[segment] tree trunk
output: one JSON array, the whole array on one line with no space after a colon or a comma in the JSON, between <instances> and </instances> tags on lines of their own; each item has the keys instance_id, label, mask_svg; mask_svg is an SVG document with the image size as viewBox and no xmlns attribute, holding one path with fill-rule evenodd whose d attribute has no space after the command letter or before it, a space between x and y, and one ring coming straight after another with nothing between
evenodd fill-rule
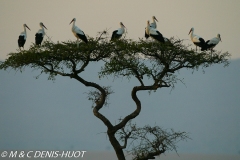
<instances>
[{"instance_id":1,"label":"tree trunk","mask_svg":"<svg viewBox=\"0 0 240 160\"><path fill-rule=\"evenodd\" d=\"M109 128L107 132L110 142L112 145L118 158L118 160L125 160L125 156L122 148L118 141L115 137L114 134L116 133L111 130Z\"/></svg>"}]
</instances>

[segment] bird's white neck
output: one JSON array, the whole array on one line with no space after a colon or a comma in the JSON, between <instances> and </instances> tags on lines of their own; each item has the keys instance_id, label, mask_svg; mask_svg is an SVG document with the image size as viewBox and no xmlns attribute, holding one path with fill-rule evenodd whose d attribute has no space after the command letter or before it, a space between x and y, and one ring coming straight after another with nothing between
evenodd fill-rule
<instances>
[{"instance_id":1,"label":"bird's white neck","mask_svg":"<svg viewBox=\"0 0 240 160\"><path fill-rule=\"evenodd\" d=\"M121 33L122 31L122 34L125 33L125 27L121 24L120 26L122 27L119 29Z\"/></svg>"},{"instance_id":2,"label":"bird's white neck","mask_svg":"<svg viewBox=\"0 0 240 160\"><path fill-rule=\"evenodd\" d=\"M156 23L154 16L152 19L153 19L153 23L157 24Z\"/></svg>"},{"instance_id":3,"label":"bird's white neck","mask_svg":"<svg viewBox=\"0 0 240 160\"><path fill-rule=\"evenodd\" d=\"M148 21L147 26L148 31L150 29L150 25Z\"/></svg>"},{"instance_id":4,"label":"bird's white neck","mask_svg":"<svg viewBox=\"0 0 240 160\"><path fill-rule=\"evenodd\" d=\"M75 21L73 21L72 24L72 29L71 29L74 35L77 36L74 34L76 34L74 30L75 30Z\"/></svg>"},{"instance_id":5,"label":"bird's white neck","mask_svg":"<svg viewBox=\"0 0 240 160\"><path fill-rule=\"evenodd\" d=\"M44 27L41 25L42 30L44 31Z\"/></svg>"},{"instance_id":6,"label":"bird's white neck","mask_svg":"<svg viewBox=\"0 0 240 160\"><path fill-rule=\"evenodd\" d=\"M72 28L76 27L75 26L75 21L73 21L72 24Z\"/></svg>"},{"instance_id":7,"label":"bird's white neck","mask_svg":"<svg viewBox=\"0 0 240 160\"><path fill-rule=\"evenodd\" d=\"M40 28L38 32L42 33L44 37L45 34L45 31L43 26L41 25L40 24L41 30Z\"/></svg>"},{"instance_id":8,"label":"bird's white neck","mask_svg":"<svg viewBox=\"0 0 240 160\"><path fill-rule=\"evenodd\" d=\"M23 26L24 30L25 34L26 32L26 26Z\"/></svg>"}]
</instances>

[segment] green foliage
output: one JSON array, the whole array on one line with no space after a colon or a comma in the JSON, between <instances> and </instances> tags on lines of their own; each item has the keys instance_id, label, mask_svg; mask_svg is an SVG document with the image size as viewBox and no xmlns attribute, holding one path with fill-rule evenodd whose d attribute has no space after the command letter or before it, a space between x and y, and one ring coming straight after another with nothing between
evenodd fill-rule
<instances>
[{"instance_id":1,"label":"green foliage","mask_svg":"<svg viewBox=\"0 0 240 160\"><path fill-rule=\"evenodd\" d=\"M76 71L77 73L81 73L88 64L90 62L98 61L108 57L111 51L112 44L105 41L101 41L90 38L88 44L80 43L79 47L75 41L70 41L59 43L54 43L50 41L45 41L40 47L35 45L30 46L30 49L17 52L18 53L10 53L8 59L0 65L0 69L4 69L11 68L17 70L22 70L26 67L30 67L35 69L39 69L43 72L47 73L52 78L57 75L67 76L72 73Z\"/></svg>"},{"instance_id":2,"label":"green foliage","mask_svg":"<svg viewBox=\"0 0 240 160\"><path fill-rule=\"evenodd\" d=\"M145 85L142 80L145 75L148 78L153 80L155 85L158 86L164 83L164 84L168 86L172 85L177 81L177 77L174 73L179 70L183 68L198 69L201 65L203 69L213 64L219 63L223 63L224 65L228 65L228 57L231 55L227 52L225 53L217 52L215 51L211 53L210 51L204 52L196 52L193 50L189 50L189 46L183 45L183 40L176 40L171 37L171 43L164 44L157 42L150 42L140 39L139 41L123 40L116 42L114 53L105 64L102 68L100 75L103 76L112 75L117 77L122 76L126 76L128 79L134 76L137 77L141 84L141 85Z\"/></svg>"},{"instance_id":3,"label":"green foliage","mask_svg":"<svg viewBox=\"0 0 240 160\"><path fill-rule=\"evenodd\" d=\"M128 138L129 143L127 151L132 155L133 155L133 160L140 160L155 159L155 156L159 156L159 155L164 153L167 151L173 151L177 152L177 143L180 141L186 141L190 139L187 133L185 132L175 132L173 129L165 130L158 126L150 127L152 126L147 125L143 127L137 127L137 125L130 122L127 125L116 133L117 136L119 140L123 142L124 143Z\"/></svg>"},{"instance_id":4,"label":"green foliage","mask_svg":"<svg viewBox=\"0 0 240 160\"><path fill-rule=\"evenodd\" d=\"M92 108L94 108L95 104L98 103L101 98L101 92L99 92L99 91L95 89L96 90L92 90L87 93L88 97L87 95L88 100L92 101ZM109 105L108 101L109 97L110 94L114 93L111 89L111 87L109 86L105 87L101 87L105 90L106 94L106 99L104 105L107 106Z\"/></svg>"},{"instance_id":5,"label":"green foliage","mask_svg":"<svg viewBox=\"0 0 240 160\"><path fill-rule=\"evenodd\" d=\"M176 71L182 68L198 69L200 65L204 68L216 63L224 63L224 65L228 65L228 57L230 56L228 52L225 53L217 52L210 53L210 51L204 52L196 52L193 50L188 50L189 46L183 45L181 40L171 39L171 43L163 44L156 42L149 42L142 39L135 41L127 39L118 40L113 42L109 41L104 38L96 39L90 38L88 44L82 43L78 46L75 41L70 41L59 43L54 43L50 41L46 41L40 46L32 45L29 50L25 50L9 54L9 58L4 62L0 64L0 69L12 68L21 70L28 66L35 69L39 69L53 77L58 74L63 76L68 75L76 71L77 74L81 73L89 62L93 62L101 60L105 61L105 65L101 67L100 77L109 75L120 76L126 76L128 79L134 76L141 79L145 76L154 80L161 80L169 84L174 79L172 75Z\"/></svg>"},{"instance_id":6,"label":"green foliage","mask_svg":"<svg viewBox=\"0 0 240 160\"><path fill-rule=\"evenodd\" d=\"M164 130L161 128L157 126L152 127L148 125L145 126L140 128L136 128L135 132L133 134L132 132L132 137L134 140L132 148L129 152L133 154L134 157L133 160L137 160L150 159L154 158L154 157L164 153L167 151L173 151L177 152L177 144L180 140L181 141L189 139L189 138L186 132L175 132L173 129L169 130Z\"/></svg>"},{"instance_id":7,"label":"green foliage","mask_svg":"<svg viewBox=\"0 0 240 160\"><path fill-rule=\"evenodd\" d=\"M126 148L128 139L131 139L139 144L131 148L131 152L135 157L136 160L140 160L151 159L163 153L167 150L176 150L176 143L180 140L188 139L186 132L178 132L162 130L160 127L154 127L146 126L138 129L135 125L131 126L129 131L125 129L126 124L140 114L141 108L141 103L137 96L138 91L146 90L151 91L163 87L167 87L174 86L178 79L175 73L184 68L196 70L200 67L205 68L218 63L224 64L226 67L229 63L228 59L231 55L227 52L224 53L215 51L196 52L188 46L184 45L182 40L171 38L169 43L164 44L153 41L150 42L142 39L135 41L128 39L122 39L110 42L106 36L107 34L104 30L98 38L88 38L89 43L78 43L74 41L70 41L57 43L47 40L40 46L32 45L29 50L24 50L9 54L9 58L0 63L0 69L5 70L9 68L22 71L26 67L30 67L41 71L49 75L49 79L52 80L58 75L65 76L76 79L87 87L91 87L95 89L88 93L88 99L93 102L93 113L98 118L106 125L108 129L107 133L110 141L114 148L118 157L124 157L122 149ZM103 65L99 70L99 77L111 76L118 77L124 77L129 78L136 77L141 85L133 87L132 92L132 98L136 105L136 110L122 119L118 124L114 125L102 114L98 111L105 105L108 105L108 96L113 93L110 87L103 87L94 82L90 82L84 79L81 74L90 63L96 63L103 60ZM115 132L119 136L119 140L125 144L121 147L115 136ZM152 84L146 85L144 82L145 78L151 79Z\"/></svg>"},{"instance_id":8,"label":"green foliage","mask_svg":"<svg viewBox=\"0 0 240 160\"><path fill-rule=\"evenodd\" d=\"M146 77L153 80L153 85L157 88L165 86L174 86L174 83L178 80L175 72L183 68L197 69L201 66L203 68L208 67L213 64L219 63L223 63L224 65L228 65L228 59L230 55L228 52L223 53L214 51L196 52L191 49L189 51L189 46L184 45L182 40L178 40L171 38L171 43L167 43L163 44L155 41L150 42L142 39L135 41L128 39L123 39L115 41L108 41L106 37L102 38L102 34L107 34L104 32L97 38L89 38L89 44L81 43L79 45L74 41L70 41L58 43L54 43L50 41L46 41L40 46L32 45L29 50L25 50L14 53L10 53L8 59L0 64L0 69L4 69L11 68L22 71L26 67L30 67L36 69L40 69L42 74L44 72L49 75L49 79L54 79L56 75L68 76L70 77L76 74L80 74L90 62L104 61L104 64L99 71L99 78L111 75L118 77L123 76L127 78L137 77L142 86L144 86L143 78Z\"/></svg>"}]
</instances>

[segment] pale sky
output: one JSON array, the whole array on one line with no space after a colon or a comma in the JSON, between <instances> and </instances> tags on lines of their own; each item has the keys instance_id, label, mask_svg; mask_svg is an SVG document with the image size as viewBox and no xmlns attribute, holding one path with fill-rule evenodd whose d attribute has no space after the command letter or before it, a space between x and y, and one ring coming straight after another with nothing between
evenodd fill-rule
<instances>
[{"instance_id":1,"label":"pale sky","mask_svg":"<svg viewBox=\"0 0 240 160\"><path fill-rule=\"evenodd\" d=\"M177 37L181 39L187 39L186 43L192 43L189 39L188 33L191 27L195 27L195 34L200 36L207 40L213 38L220 32L222 40L215 49L222 51L229 51L232 55L232 59L240 58L238 40L237 34L240 27L240 12L239 8L240 4L239 0L178 0L151 0L147 1L143 0L123 0L119 1L111 0L98 1L70 0L66 1L62 0L50 0L52 1L43 0L39 1L35 0L22 0L18 1L0 0L0 13L1 27L0 34L2 39L0 45L0 59L6 59L8 52L14 52L18 49L17 40L19 35L23 30L22 24L26 23L30 27L31 31L27 30L28 37L25 46L26 50L34 42L35 34L39 28L39 22L43 22L48 29L47 34L54 41L58 41L75 40L69 24L72 18L77 18L76 25L84 31L88 35L92 37L96 36L97 32L102 30L108 28L110 33L114 30L119 28L119 22L122 22L127 28L127 37L136 40L144 37L144 30L147 20L152 20L153 14L159 20L158 24L158 30L166 37Z\"/></svg>"},{"instance_id":2,"label":"pale sky","mask_svg":"<svg viewBox=\"0 0 240 160\"><path fill-rule=\"evenodd\" d=\"M2 39L0 43L0 60L6 59L8 53L18 50L17 40L19 35L23 30L24 22L30 27L31 31L27 30L27 38L25 49L29 48L30 44L34 42L35 34L39 29L39 22L43 22L48 29L46 33L54 42L77 39L73 36L69 22L76 17L76 25L91 37L95 37L98 32L108 28L111 36L112 31L119 28L119 22L123 22L127 29L127 37L136 40L143 38L147 20L152 21L153 14L158 20L158 30L166 37L176 37L185 40L185 44L192 44L188 34L191 27L195 27L195 34L200 36L207 40L212 38L220 32L222 40L214 49L221 51L229 51L232 55L233 63L227 68L217 65L208 69L205 74L198 72L193 73L184 71L179 75L185 79L186 85L178 83L175 89L170 93L170 89L164 89L150 95L141 92L143 106L141 114L134 120L141 125L156 124L166 128L172 128L178 131L187 131L193 139L179 144L180 153L202 154L233 155L239 158L240 150L240 120L239 116L240 112L239 106L240 102L239 74L240 54L237 34L240 27L240 0L234 0L133 0L105 0L99 1L87 0L14 0L0 0L0 18L1 22L0 33ZM106 128L92 113L91 106L84 93L90 90L79 83L64 77L57 77L55 84L47 80L47 75L42 75L37 81L34 77L40 73L27 68L23 73L12 71L0 71L0 119L0 150L7 149L56 149L68 150L75 149L98 150L113 150L105 134ZM112 106L101 110L113 123L119 118L127 114L134 109L135 105L129 97L130 93L129 88L136 85L135 81L118 80L114 81L110 78L99 82L102 85L114 85L116 94L110 97ZM97 67L93 66L83 75L94 82L97 78L88 74L90 69L93 73Z\"/></svg>"}]
</instances>

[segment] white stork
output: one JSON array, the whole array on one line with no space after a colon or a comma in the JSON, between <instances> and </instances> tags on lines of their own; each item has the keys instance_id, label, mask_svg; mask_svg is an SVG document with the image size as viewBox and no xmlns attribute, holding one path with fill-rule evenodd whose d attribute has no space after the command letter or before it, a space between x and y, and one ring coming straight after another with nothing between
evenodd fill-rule
<instances>
[{"instance_id":1,"label":"white stork","mask_svg":"<svg viewBox=\"0 0 240 160\"><path fill-rule=\"evenodd\" d=\"M21 46L24 50L24 45L26 41L27 35L26 29L27 27L30 31L30 28L25 24L23 24L24 31L20 33L18 40L18 45L20 50L21 50Z\"/></svg>"},{"instance_id":2,"label":"white stork","mask_svg":"<svg viewBox=\"0 0 240 160\"><path fill-rule=\"evenodd\" d=\"M217 36L207 41L206 40L207 49L209 49L213 50L213 48L220 42L218 41L222 41L221 40L220 34L217 34Z\"/></svg>"},{"instance_id":3,"label":"white stork","mask_svg":"<svg viewBox=\"0 0 240 160\"><path fill-rule=\"evenodd\" d=\"M190 30L188 36L190 34L191 41L195 44L193 45L196 45L196 52L197 50L197 46L201 48L201 51L206 50L206 45L205 40L201 37L197 35L194 34L194 32L193 34L194 30L193 26Z\"/></svg>"},{"instance_id":4,"label":"white stork","mask_svg":"<svg viewBox=\"0 0 240 160\"><path fill-rule=\"evenodd\" d=\"M39 24L41 28L42 29L39 29L37 33L35 35L35 41L36 45L41 45L41 43L44 37L45 33L44 28L47 29L41 21Z\"/></svg>"},{"instance_id":5,"label":"white stork","mask_svg":"<svg viewBox=\"0 0 240 160\"><path fill-rule=\"evenodd\" d=\"M155 16L152 16L153 22L150 25L150 27L156 29L157 27L156 21L158 22L158 21ZM146 32L146 28L145 28L145 37L147 39L149 38L149 33ZM155 21L156 20L156 21Z\"/></svg>"},{"instance_id":6,"label":"white stork","mask_svg":"<svg viewBox=\"0 0 240 160\"><path fill-rule=\"evenodd\" d=\"M165 43L165 40L163 36L158 30L151 27L150 28L150 24L149 19L147 22L146 33L150 34L148 35L150 36L154 39L160 42Z\"/></svg>"},{"instance_id":7,"label":"white stork","mask_svg":"<svg viewBox=\"0 0 240 160\"><path fill-rule=\"evenodd\" d=\"M111 41L116 39L120 39L125 32L125 28L127 28L122 24L124 23L120 22L120 27L122 28L119 28L119 29L112 32L112 34Z\"/></svg>"},{"instance_id":8,"label":"white stork","mask_svg":"<svg viewBox=\"0 0 240 160\"><path fill-rule=\"evenodd\" d=\"M74 35L77 39L77 41L80 39L86 43L88 43L88 42L87 38L85 34L81 29L76 26L75 27L76 18L73 18L69 25L72 23L73 23L72 27L72 31Z\"/></svg>"}]
</instances>

